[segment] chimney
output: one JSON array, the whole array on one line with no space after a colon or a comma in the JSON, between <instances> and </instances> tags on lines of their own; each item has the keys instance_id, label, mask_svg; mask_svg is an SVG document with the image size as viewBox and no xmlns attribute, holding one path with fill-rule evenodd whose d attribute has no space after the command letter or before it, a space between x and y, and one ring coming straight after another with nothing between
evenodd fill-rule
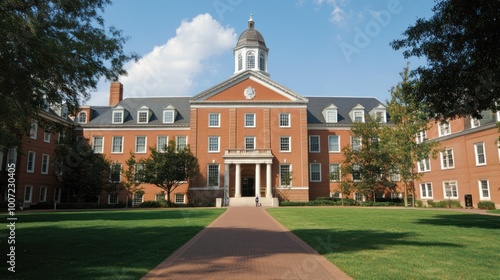
<instances>
[{"instance_id":1,"label":"chimney","mask_svg":"<svg viewBox=\"0 0 500 280\"><path fill-rule=\"evenodd\" d=\"M112 82L110 85L109 105L112 106L114 106L121 102L123 98L123 85L119 82Z\"/></svg>"}]
</instances>

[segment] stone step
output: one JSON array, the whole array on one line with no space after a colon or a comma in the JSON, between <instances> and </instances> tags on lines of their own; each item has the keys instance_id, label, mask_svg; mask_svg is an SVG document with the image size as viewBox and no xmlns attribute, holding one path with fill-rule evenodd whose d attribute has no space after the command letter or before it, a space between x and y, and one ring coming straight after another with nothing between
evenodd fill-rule
<instances>
[{"instance_id":1,"label":"stone step","mask_svg":"<svg viewBox=\"0 0 500 280\"><path fill-rule=\"evenodd\" d=\"M255 197L244 197L238 198L232 197L230 198L229 199L229 206L232 207L242 207L255 206ZM260 197L259 200L260 206L267 207L277 207L279 206L279 202L278 198L270 198Z\"/></svg>"}]
</instances>

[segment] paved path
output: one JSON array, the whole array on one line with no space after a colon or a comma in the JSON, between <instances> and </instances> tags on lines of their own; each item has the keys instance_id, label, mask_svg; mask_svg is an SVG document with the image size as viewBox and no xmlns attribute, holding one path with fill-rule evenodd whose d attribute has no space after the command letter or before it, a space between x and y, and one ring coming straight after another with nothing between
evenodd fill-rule
<instances>
[{"instance_id":1,"label":"paved path","mask_svg":"<svg viewBox=\"0 0 500 280\"><path fill-rule=\"evenodd\" d=\"M317 252L285 228L267 213L263 207L231 207L223 214L163 262L142 278L145 279L284 279L351 279Z\"/></svg>"}]
</instances>

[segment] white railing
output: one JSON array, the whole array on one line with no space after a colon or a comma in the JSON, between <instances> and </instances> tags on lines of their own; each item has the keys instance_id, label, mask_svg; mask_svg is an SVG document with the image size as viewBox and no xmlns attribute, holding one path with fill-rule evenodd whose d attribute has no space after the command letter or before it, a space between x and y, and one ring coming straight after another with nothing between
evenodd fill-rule
<instances>
[{"instance_id":1,"label":"white railing","mask_svg":"<svg viewBox=\"0 0 500 280\"><path fill-rule=\"evenodd\" d=\"M236 156L242 156L261 155L265 155L267 156L272 155L271 149L226 149L225 151L225 155Z\"/></svg>"}]
</instances>

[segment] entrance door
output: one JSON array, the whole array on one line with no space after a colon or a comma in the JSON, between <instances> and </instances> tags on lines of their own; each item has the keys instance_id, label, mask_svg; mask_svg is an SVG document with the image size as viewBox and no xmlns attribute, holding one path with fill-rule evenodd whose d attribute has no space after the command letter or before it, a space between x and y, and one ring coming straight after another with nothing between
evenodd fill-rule
<instances>
[{"instance_id":1,"label":"entrance door","mask_svg":"<svg viewBox=\"0 0 500 280\"><path fill-rule=\"evenodd\" d=\"M254 178L251 178L245 177L243 178L242 179L242 196L245 197L253 197L255 194L255 182Z\"/></svg>"}]
</instances>

